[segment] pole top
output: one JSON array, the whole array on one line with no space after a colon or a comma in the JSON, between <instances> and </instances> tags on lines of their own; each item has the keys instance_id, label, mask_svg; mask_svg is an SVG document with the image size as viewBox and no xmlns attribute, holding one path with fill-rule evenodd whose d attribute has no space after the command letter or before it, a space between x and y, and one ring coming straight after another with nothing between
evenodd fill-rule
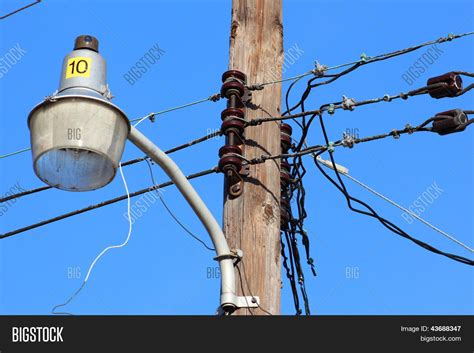
<instances>
[{"instance_id":1,"label":"pole top","mask_svg":"<svg viewBox=\"0 0 474 353\"><path fill-rule=\"evenodd\" d=\"M96 52L98 52L99 44L98 39L90 35L82 35L77 37L75 41L74 50L83 49L87 49L92 50Z\"/></svg>"}]
</instances>

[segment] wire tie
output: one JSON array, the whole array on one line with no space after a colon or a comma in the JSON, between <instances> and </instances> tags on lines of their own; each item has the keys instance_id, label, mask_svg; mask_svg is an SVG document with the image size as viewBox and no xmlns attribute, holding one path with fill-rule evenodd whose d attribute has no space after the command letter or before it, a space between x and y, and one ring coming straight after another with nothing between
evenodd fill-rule
<instances>
[{"instance_id":1,"label":"wire tie","mask_svg":"<svg viewBox=\"0 0 474 353\"><path fill-rule=\"evenodd\" d=\"M343 138L342 145L345 147L353 148L354 146L354 141L355 143L353 136L348 133L344 132L343 133Z\"/></svg>"},{"instance_id":2,"label":"wire tie","mask_svg":"<svg viewBox=\"0 0 474 353\"><path fill-rule=\"evenodd\" d=\"M216 102L221 99L221 95L218 93L217 94L211 95L208 99L211 101Z\"/></svg>"},{"instance_id":3,"label":"wire tie","mask_svg":"<svg viewBox=\"0 0 474 353\"><path fill-rule=\"evenodd\" d=\"M332 153L333 151L334 153L334 143L331 141L329 141L329 144L327 146L327 150Z\"/></svg>"},{"instance_id":4,"label":"wire tie","mask_svg":"<svg viewBox=\"0 0 474 353\"><path fill-rule=\"evenodd\" d=\"M353 110L356 103L355 99L353 98L347 98L347 97L343 95L342 98L342 107L344 110L348 110L352 111Z\"/></svg>"},{"instance_id":5,"label":"wire tie","mask_svg":"<svg viewBox=\"0 0 474 353\"><path fill-rule=\"evenodd\" d=\"M366 54L364 53L363 52L360 56L360 60L363 62L365 62L369 59L371 58Z\"/></svg>"},{"instance_id":6,"label":"wire tie","mask_svg":"<svg viewBox=\"0 0 474 353\"><path fill-rule=\"evenodd\" d=\"M315 61L315 69L312 70L312 73L317 77L323 77L325 73L328 68L329 67L325 65L321 65L318 61Z\"/></svg>"},{"instance_id":7,"label":"wire tie","mask_svg":"<svg viewBox=\"0 0 474 353\"><path fill-rule=\"evenodd\" d=\"M334 104L330 104L328 108L328 110L327 110L330 115L333 115L335 111L335 107Z\"/></svg>"},{"instance_id":8,"label":"wire tie","mask_svg":"<svg viewBox=\"0 0 474 353\"><path fill-rule=\"evenodd\" d=\"M255 90L260 91L258 90L262 90L264 89L264 85L262 84L255 84L253 85L247 86L247 89L251 91Z\"/></svg>"}]
</instances>

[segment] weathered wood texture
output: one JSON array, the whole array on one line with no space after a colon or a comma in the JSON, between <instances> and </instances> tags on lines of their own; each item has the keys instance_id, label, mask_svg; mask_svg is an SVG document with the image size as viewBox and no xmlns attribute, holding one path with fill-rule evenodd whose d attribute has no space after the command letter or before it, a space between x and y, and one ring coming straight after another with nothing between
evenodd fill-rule
<instances>
[{"instance_id":1,"label":"weathered wood texture","mask_svg":"<svg viewBox=\"0 0 474 353\"><path fill-rule=\"evenodd\" d=\"M240 265L243 283L238 282L238 290L240 294L260 296L261 307L273 314L280 314L281 267L280 260L280 180L279 161L274 160L251 167L249 179L245 184L243 194L239 197L231 200L226 194L224 209L224 230L231 247L244 250L244 266ZM232 11L229 69L239 70L247 74L247 83L251 84L280 80L283 54L282 0L233 0ZM279 123L273 122L246 128L246 143L243 154L247 158L252 158L267 154L281 154ZM246 119L280 114L281 84L267 85L263 91L253 91L252 102L256 107L246 109ZM236 315L250 315L249 309L237 310ZM253 314L267 315L260 309L252 309Z\"/></svg>"}]
</instances>

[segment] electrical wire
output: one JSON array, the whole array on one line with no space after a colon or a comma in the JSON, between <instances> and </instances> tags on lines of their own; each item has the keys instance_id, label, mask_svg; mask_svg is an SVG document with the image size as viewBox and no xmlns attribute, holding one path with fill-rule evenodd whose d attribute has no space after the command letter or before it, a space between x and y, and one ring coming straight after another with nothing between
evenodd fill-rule
<instances>
[{"instance_id":1,"label":"electrical wire","mask_svg":"<svg viewBox=\"0 0 474 353\"><path fill-rule=\"evenodd\" d=\"M329 150L329 154L334 170L336 176L339 182L339 184L328 175L322 168L317 161L317 157L321 155L323 151L317 153L314 159L314 163L324 176L345 196L348 206L352 211L375 218L387 228L394 233L403 237L409 240L431 252L447 257L455 261L474 266L474 261L461 256L448 253L441 251L426 243L412 237L396 225L377 214L373 208L366 203L358 199L351 196L348 192L337 168L333 155L333 151ZM329 143L329 141L322 116L320 114L319 119L324 138L327 143ZM351 201L353 201L365 207L369 211L364 211L353 207Z\"/></svg>"},{"instance_id":2,"label":"electrical wire","mask_svg":"<svg viewBox=\"0 0 474 353\"><path fill-rule=\"evenodd\" d=\"M406 54L426 46L443 43L474 34L474 32L469 32L457 35L453 34L443 37L410 47L392 52L371 57L364 54L362 55L360 60L355 61L330 67L321 66L314 72L318 74L307 82L307 86L301 97L300 101L293 107L286 106L286 111L281 115L287 115L302 105L309 96L311 90L319 86L327 85L365 65L376 62L389 59L401 55ZM325 81L319 82L313 84L314 81L322 77L326 77L324 72L348 66L350 67L334 75L331 75L330 79Z\"/></svg>"},{"instance_id":3,"label":"electrical wire","mask_svg":"<svg viewBox=\"0 0 474 353\"><path fill-rule=\"evenodd\" d=\"M118 245L114 245L106 247L103 251L99 253L93 261L90 266L83 282L79 289L64 303L56 306L52 309L52 314L61 314L56 312L56 308L63 307L70 303L82 290L85 286L94 268L97 263L109 250L122 248L126 246L129 242L133 228L133 224L131 216L131 208L130 195L128 187L122 168L120 163L119 169L122 179L127 196L127 211L129 226L128 233L125 241Z\"/></svg>"},{"instance_id":4,"label":"electrical wire","mask_svg":"<svg viewBox=\"0 0 474 353\"><path fill-rule=\"evenodd\" d=\"M155 192L159 198L160 201L166 210L173 219L186 233L199 242L207 249L214 252L216 250L213 248L208 246L208 245L185 226L174 213L167 204L161 194L160 189L156 189ZM151 162L147 159L146 158L146 163L147 163L153 185L157 185L156 184L152 167Z\"/></svg>"},{"instance_id":5,"label":"electrical wire","mask_svg":"<svg viewBox=\"0 0 474 353\"><path fill-rule=\"evenodd\" d=\"M358 180L349 174L347 173L341 172L339 173L367 190L385 201L396 207L423 223L430 228L439 233L443 235L452 241L466 249L471 252L474 252L474 249L465 244L454 237L443 231L430 223L421 217L417 215L401 205L380 193L375 190L362 182ZM331 166L321 163L327 168L333 169L331 164ZM321 164L320 160L317 161Z\"/></svg>"},{"instance_id":6,"label":"electrical wire","mask_svg":"<svg viewBox=\"0 0 474 353\"><path fill-rule=\"evenodd\" d=\"M36 0L36 1L20 8L5 15L0 17L0 20L2 20L17 13L35 5L41 2L43 0Z\"/></svg>"},{"instance_id":7,"label":"electrical wire","mask_svg":"<svg viewBox=\"0 0 474 353\"><path fill-rule=\"evenodd\" d=\"M215 94L207 98L179 106L171 108L166 109L158 112L150 113L142 118L138 118L130 120L130 124L136 122L134 126L136 126L146 119L149 119L153 121L155 116L164 114L173 111L181 109L188 107L208 101L216 101L220 99L220 94ZM26 152L31 150L31 148L26 148L3 155L0 155L0 159L6 158L12 156ZM202 138L204 140L196 142L192 144L198 143L217 136L221 135L220 130L215 132L207 135Z\"/></svg>"},{"instance_id":8,"label":"electrical wire","mask_svg":"<svg viewBox=\"0 0 474 353\"><path fill-rule=\"evenodd\" d=\"M309 115L315 116L325 110L332 110L333 113L336 109L352 110L355 107L365 105L378 103L383 101L388 102L398 99L407 99L408 97L420 95L428 93L429 89L443 87L447 84L441 83L429 85L403 93L403 92L396 95L390 95L386 94L382 97L351 103L348 109L344 102L329 103L322 105L319 110L303 111L299 113L288 115L284 113L280 116L265 118L256 118L245 122L245 126L255 126L263 123L275 121L282 121L291 119L295 121L296 118L303 118ZM208 140L222 135L222 131L220 129L216 129L216 131L208 134L200 138L179 146L178 146L166 153L170 153ZM136 122L135 126L136 126L146 119L152 116L183 108L209 100L210 96L208 99L202 100L176 108L172 108L161 112L151 113L142 118L131 120L131 122ZM0 156L0 159L10 157L31 150L31 148L26 148ZM471 84L456 95L458 96L462 95L474 88L474 84ZM474 77L474 73L461 71L458 73L473 77ZM299 123L298 123L301 128L303 126Z\"/></svg>"},{"instance_id":9,"label":"electrical wire","mask_svg":"<svg viewBox=\"0 0 474 353\"><path fill-rule=\"evenodd\" d=\"M216 93L216 94L209 96L208 98L202 99L182 105L171 108L166 109L158 112L153 112L141 118L130 120L131 123L136 122L135 126L139 125L142 122L147 119L149 119L153 122L155 117L172 111L179 110L185 108L202 103L209 101L217 102L220 98L220 94Z\"/></svg>"},{"instance_id":10,"label":"electrical wire","mask_svg":"<svg viewBox=\"0 0 474 353\"><path fill-rule=\"evenodd\" d=\"M128 198L128 195L123 195L118 197L117 197L73 211L29 225L0 235L0 239L6 238L40 227L68 218L97 209L119 202ZM163 183L156 185L130 193L130 198L132 198L157 189L164 188L175 184L171 180ZM207 175L215 173L219 171L217 167L213 168L196 173L187 176L187 180L198 178Z\"/></svg>"},{"instance_id":11,"label":"electrical wire","mask_svg":"<svg viewBox=\"0 0 474 353\"><path fill-rule=\"evenodd\" d=\"M31 150L31 148L26 148L19 150L9 153L8 153L4 155L0 155L0 159L6 158L12 156L20 154Z\"/></svg>"},{"instance_id":12,"label":"electrical wire","mask_svg":"<svg viewBox=\"0 0 474 353\"><path fill-rule=\"evenodd\" d=\"M31 225L8 232L0 235L0 239L5 238L58 221L67 218L109 205L123 200L127 198L127 195L118 197L103 201L103 202L85 207L81 209L60 215ZM303 149L299 152L294 153L282 154L274 156L268 156L264 155L250 161L250 164L264 163L268 160L279 159L312 154L316 152L323 152L334 147L343 146L343 141L337 141L326 146L319 145L313 146ZM421 131L427 131L419 127L415 128L411 128L411 127L400 130L393 130L389 133L358 139L354 140L354 143L361 143L388 137L396 137L406 133L408 134ZM172 185L174 184L170 181L139 190L129 195L133 197L158 189ZM210 169L190 175L187 179L191 179L218 172L220 171L215 167ZM128 162L124 162L124 166Z\"/></svg>"},{"instance_id":13,"label":"electrical wire","mask_svg":"<svg viewBox=\"0 0 474 353\"><path fill-rule=\"evenodd\" d=\"M332 70L348 66L353 65L353 69L346 70L332 77L330 82L319 83L318 85L326 84L330 83L363 65L387 59L400 55L405 54L423 47L437 43L443 43L474 34L474 32L462 33L464 34L452 35L423 43L413 47L408 48L385 54L382 54L368 58L324 68L324 71ZM165 114L165 113L202 103L208 101L216 101L220 99L220 94L214 94L207 98L157 112L149 114L141 118L134 119L129 122L136 122L140 123L144 120L148 119L152 119L157 115ZM267 82L259 84L249 85L255 87L263 86L288 81L294 81L292 84L297 82L302 78L315 73L315 70L311 70L299 75L285 79ZM21 150L0 156L0 159L28 151L31 148L26 148ZM285 115L297 108L300 104L290 109L287 104L287 111L281 115Z\"/></svg>"},{"instance_id":14,"label":"electrical wire","mask_svg":"<svg viewBox=\"0 0 474 353\"><path fill-rule=\"evenodd\" d=\"M239 261L236 266L235 266L238 271L240 278L242 284L242 278L239 266L241 263L244 276L245 282L249 293L252 298L252 302L256 304L260 310L261 310L269 316L273 316L274 315L260 305L257 300L255 296L252 294L246 272L248 272L246 270L244 261ZM253 309L249 308L249 312L253 315L252 310ZM243 291L243 295L245 296L245 294Z\"/></svg>"},{"instance_id":15,"label":"electrical wire","mask_svg":"<svg viewBox=\"0 0 474 353\"><path fill-rule=\"evenodd\" d=\"M222 135L220 130L212 133L207 134L204 136L199 138L177 146L165 151L166 154L170 154L187 148L208 140ZM0 199L0 203L2 203L14 199L51 189L54 187L51 186L45 186L32 189L28 190L1 198ZM122 167L128 166L145 161L148 158L145 156L126 161L122 163Z\"/></svg>"}]
</instances>

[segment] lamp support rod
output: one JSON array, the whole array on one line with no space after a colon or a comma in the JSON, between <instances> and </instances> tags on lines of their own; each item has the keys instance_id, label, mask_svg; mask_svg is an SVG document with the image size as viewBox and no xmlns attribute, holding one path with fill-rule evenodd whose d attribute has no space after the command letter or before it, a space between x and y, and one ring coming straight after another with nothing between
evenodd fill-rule
<instances>
[{"instance_id":1,"label":"lamp support rod","mask_svg":"<svg viewBox=\"0 0 474 353\"><path fill-rule=\"evenodd\" d=\"M216 259L219 263L221 274L220 313L231 313L239 308L248 307L258 307L258 297L240 297L235 294L235 286L236 280L234 266L234 260L238 259L242 256L242 252L236 249L232 251L230 250L226 239L220 226L214 217L186 177L174 161L143 134L132 125L128 139L155 162L159 165L174 183L193 210L207 231L213 243L217 254Z\"/></svg>"}]
</instances>

